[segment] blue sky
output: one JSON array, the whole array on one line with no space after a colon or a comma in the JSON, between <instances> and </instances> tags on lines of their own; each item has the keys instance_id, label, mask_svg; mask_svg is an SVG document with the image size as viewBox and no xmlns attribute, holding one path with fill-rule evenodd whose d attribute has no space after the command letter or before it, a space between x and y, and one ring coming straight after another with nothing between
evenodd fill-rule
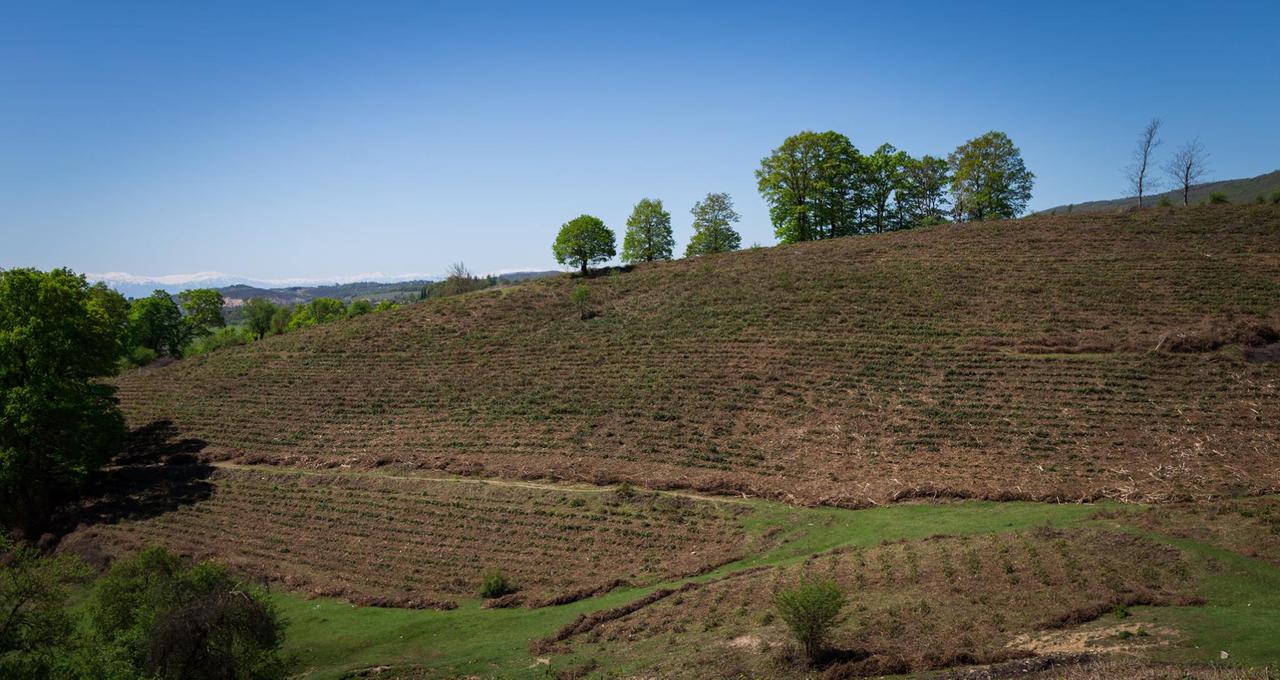
<instances>
[{"instance_id":1,"label":"blue sky","mask_svg":"<svg viewBox=\"0 0 1280 680\"><path fill-rule=\"evenodd\" d=\"M555 266L549 248L559 224L583 212L598 215L620 233L632 205L643 196L662 198L673 215L679 250L690 236L689 207L708 191L728 191L739 207L744 244L775 242L752 174L761 158L788 135L804 129L841 131L864 151L888 141L912 153L941 155L990 128L1008 132L1037 176L1032 208L1122 195L1122 171L1141 126L1154 114L1165 118L1165 154L1191 136L1204 141L1215 178L1252 176L1280 168L1279 2L1248 3L692 3L502 5L495 3L81 3L0 1L0 266L67 266L87 272L123 271L152 275L214 270L258 278L333 277L365 272L434 273L461 259L476 271Z\"/></svg>"}]
</instances>

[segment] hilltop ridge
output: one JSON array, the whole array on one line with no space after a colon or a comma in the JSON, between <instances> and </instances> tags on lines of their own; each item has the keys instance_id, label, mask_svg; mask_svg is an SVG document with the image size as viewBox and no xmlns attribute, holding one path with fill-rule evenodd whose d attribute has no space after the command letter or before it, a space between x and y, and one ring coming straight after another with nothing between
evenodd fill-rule
<instances>
[{"instance_id":1,"label":"hilltop ridge","mask_svg":"<svg viewBox=\"0 0 1280 680\"><path fill-rule=\"evenodd\" d=\"M614 483L759 495L795 502L858 506L918 496L1064 500L1107 498L1154 501L1280 489L1280 364L1270 360L1280 319L1280 208L1214 206L957 225L767 248L645 266L588 279L590 320L570 300L581 280L566 275L414 305L125 374L118 379L122 407L134 428L169 420L182 436L200 439L212 458L273 465L428 468L461 474Z\"/></svg>"}]
</instances>

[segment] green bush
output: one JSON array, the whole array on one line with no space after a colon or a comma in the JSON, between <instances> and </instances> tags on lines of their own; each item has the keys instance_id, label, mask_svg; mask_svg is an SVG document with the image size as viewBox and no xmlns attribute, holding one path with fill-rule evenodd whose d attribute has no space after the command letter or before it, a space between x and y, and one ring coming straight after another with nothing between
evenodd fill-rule
<instances>
[{"instance_id":1,"label":"green bush","mask_svg":"<svg viewBox=\"0 0 1280 680\"><path fill-rule=\"evenodd\" d=\"M584 320L592 318L594 315L590 309L590 289L586 284L581 284L576 287L571 295L571 300L578 310L580 315L580 318Z\"/></svg>"},{"instance_id":2,"label":"green bush","mask_svg":"<svg viewBox=\"0 0 1280 680\"><path fill-rule=\"evenodd\" d=\"M1159 201L1158 204L1159 207L1171 207L1173 205L1168 196L1162 196Z\"/></svg>"},{"instance_id":3,"label":"green bush","mask_svg":"<svg viewBox=\"0 0 1280 680\"><path fill-rule=\"evenodd\" d=\"M189 356L207 353L226 347L247 344L252 338L243 330L237 327L231 326L221 328L210 334L196 339L187 347L185 354Z\"/></svg>"},{"instance_id":4,"label":"green bush","mask_svg":"<svg viewBox=\"0 0 1280 680\"><path fill-rule=\"evenodd\" d=\"M1272 193L1269 201L1273 204L1280 204L1280 191L1275 191L1277 192Z\"/></svg>"},{"instance_id":5,"label":"green bush","mask_svg":"<svg viewBox=\"0 0 1280 680\"><path fill-rule=\"evenodd\" d=\"M786 623L810 662L816 662L824 651L830 631L839 621L841 611L846 603L845 594L834 580L825 578L805 577L796 586L777 592L772 601L779 615Z\"/></svg>"},{"instance_id":6,"label":"green bush","mask_svg":"<svg viewBox=\"0 0 1280 680\"><path fill-rule=\"evenodd\" d=\"M516 592L518 589L516 585L504 575L502 571L496 569L486 573L482 579L478 592L481 598L490 599L499 597Z\"/></svg>"},{"instance_id":7,"label":"green bush","mask_svg":"<svg viewBox=\"0 0 1280 680\"><path fill-rule=\"evenodd\" d=\"M1209 198L1209 204L1228 204L1230 202L1226 194L1222 192L1213 192Z\"/></svg>"},{"instance_id":8,"label":"green bush","mask_svg":"<svg viewBox=\"0 0 1280 680\"><path fill-rule=\"evenodd\" d=\"M159 356L157 352L147 347L139 346L135 346L129 353L125 359L128 365L135 367L144 366L156 360Z\"/></svg>"}]
</instances>

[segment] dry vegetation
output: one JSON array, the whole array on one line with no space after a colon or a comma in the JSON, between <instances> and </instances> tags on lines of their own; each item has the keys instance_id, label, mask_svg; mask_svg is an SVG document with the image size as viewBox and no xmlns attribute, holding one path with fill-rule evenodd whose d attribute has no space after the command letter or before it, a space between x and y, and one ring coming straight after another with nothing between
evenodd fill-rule
<instances>
[{"instance_id":1,"label":"dry vegetation","mask_svg":"<svg viewBox=\"0 0 1280 680\"><path fill-rule=\"evenodd\" d=\"M852 506L915 495L1045 499L1114 498L1161 501L1280 488L1274 453L1280 441L1280 363L1245 359L1271 350L1203 337L1214 329L1275 328L1280 320L1280 209L1215 207L1201 209L1026 219L778 247L650 266L589 281L598 317L583 322L569 298L576 281L564 277L422 304L225 350L119 378L121 402L133 426L172 418L184 435L201 438L217 458L282 465L426 468L518 478L546 478L759 493L782 499Z\"/></svg>"},{"instance_id":2,"label":"dry vegetation","mask_svg":"<svg viewBox=\"0 0 1280 680\"><path fill-rule=\"evenodd\" d=\"M797 578L801 570L833 576L852 597L849 616L832 638L836 651L823 672L830 678L918 672L960 665L990 664L1071 650L1053 641L1058 632L1098 620L1103 641L1130 647L1160 645L1163 631L1122 624L1126 608L1137 605L1183 605L1195 603L1196 583L1178 550L1132 535L1096 529L1061 530L1044 527L1029 532L891 543L815 556L800 566L762 570L679 591L638 610L578 631L536 651L585 649L585 654L604 659L651 659L640 674L662 677L800 677L808 672L798 660L782 624L772 617L771 594Z\"/></svg>"},{"instance_id":3,"label":"dry vegetation","mask_svg":"<svg viewBox=\"0 0 1280 680\"><path fill-rule=\"evenodd\" d=\"M320 474L279 470L209 469L196 480L190 476L205 465L119 470L116 474L178 475L178 486L145 485L157 495L176 497L182 489L192 502L119 521L109 520L111 500L90 501L79 530L62 540L60 550L109 558L154 542L199 559L215 558L240 571L309 594L339 596L358 603L408 607L452 608L457 597L473 597L485 569L501 568L521 589L500 604L533 606L573 600L610 589L623 581L638 584L705 571L740 556L746 545L732 505L641 493L596 493L474 482L336 472Z\"/></svg>"},{"instance_id":4,"label":"dry vegetation","mask_svg":"<svg viewBox=\"0 0 1280 680\"><path fill-rule=\"evenodd\" d=\"M1280 497L1268 497L1231 499L1199 504L1176 504L1148 510L1139 514L1125 514L1121 519L1158 533L1190 539L1209 544L1280 566Z\"/></svg>"}]
</instances>

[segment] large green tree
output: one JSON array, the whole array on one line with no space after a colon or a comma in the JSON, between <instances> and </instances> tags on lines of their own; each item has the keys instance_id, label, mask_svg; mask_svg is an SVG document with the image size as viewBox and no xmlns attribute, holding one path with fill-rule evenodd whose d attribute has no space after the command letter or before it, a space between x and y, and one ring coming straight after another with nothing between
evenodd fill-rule
<instances>
[{"instance_id":1,"label":"large green tree","mask_svg":"<svg viewBox=\"0 0 1280 680\"><path fill-rule=\"evenodd\" d=\"M910 159L902 171L895 199L895 228L902 229L941 223L945 221L947 199L946 192L949 180L947 160L926 155L919 159Z\"/></svg>"},{"instance_id":2,"label":"large green tree","mask_svg":"<svg viewBox=\"0 0 1280 680\"><path fill-rule=\"evenodd\" d=\"M217 289L205 288L182 291L178 295L178 300L192 335L197 336L207 335L215 328L220 328L226 325L223 310L226 301Z\"/></svg>"},{"instance_id":3,"label":"large green tree","mask_svg":"<svg viewBox=\"0 0 1280 680\"><path fill-rule=\"evenodd\" d=\"M84 278L63 268L44 273L33 269L0 270L0 517L8 527L18 529L32 539L40 534L53 508L70 494L87 473L110 459L121 448L125 427L114 397L115 388L98 380L115 372L118 361L125 353L128 324L123 297L99 284L90 286Z\"/></svg>"},{"instance_id":4,"label":"large green tree","mask_svg":"<svg viewBox=\"0 0 1280 680\"><path fill-rule=\"evenodd\" d=\"M889 201L895 198L895 192L901 187L903 175L911 159L906 153L897 149L891 144L886 143L882 145L871 154L862 158L863 175L870 212L870 227L877 233L882 233L887 229L892 229L892 210Z\"/></svg>"},{"instance_id":5,"label":"large green tree","mask_svg":"<svg viewBox=\"0 0 1280 680\"><path fill-rule=\"evenodd\" d=\"M288 330L295 330L314 326L347 317L347 307L340 299L325 297L318 297L303 305L299 306L292 316L288 323Z\"/></svg>"},{"instance_id":6,"label":"large green tree","mask_svg":"<svg viewBox=\"0 0 1280 680\"><path fill-rule=\"evenodd\" d=\"M770 215L777 237L784 243L789 243L841 236L857 233L861 214L865 205L864 187L860 171L860 155L848 138L833 131L820 133L805 131L788 138L761 161L761 166L756 172L759 191L770 207Z\"/></svg>"},{"instance_id":7,"label":"large green tree","mask_svg":"<svg viewBox=\"0 0 1280 680\"><path fill-rule=\"evenodd\" d=\"M970 221L1014 218L1023 212L1030 198L1034 181L1034 174L1027 170L1019 150L1004 132L991 131L962 145L949 155L948 163L951 174L951 190L953 198L953 212L957 220Z\"/></svg>"},{"instance_id":8,"label":"large green tree","mask_svg":"<svg viewBox=\"0 0 1280 680\"><path fill-rule=\"evenodd\" d=\"M734 209L731 197L726 193L708 193L704 199L696 203L692 209L694 233L684 255L688 257L733 251L740 247L741 237L732 225L741 218Z\"/></svg>"},{"instance_id":9,"label":"large green tree","mask_svg":"<svg viewBox=\"0 0 1280 680\"><path fill-rule=\"evenodd\" d=\"M627 230L624 237L621 258L624 263L645 262L671 259L674 244L670 213L665 210L660 199L643 198L634 206L633 211L627 221Z\"/></svg>"},{"instance_id":10,"label":"large green tree","mask_svg":"<svg viewBox=\"0 0 1280 680\"><path fill-rule=\"evenodd\" d=\"M181 310L167 291L156 289L151 296L135 300L132 304L130 312L130 324L133 343L148 348L159 354L168 354L175 357L180 355L181 349L189 339L189 327L184 322Z\"/></svg>"},{"instance_id":11,"label":"large green tree","mask_svg":"<svg viewBox=\"0 0 1280 680\"><path fill-rule=\"evenodd\" d=\"M68 606L69 590L88 581L93 572L77 558L66 556L44 557L32 546L13 543L0 531L0 555L5 555L0 567L0 678L28 678L87 677L76 668L79 655L70 653L75 643L75 620ZM106 677L99 666L91 677Z\"/></svg>"},{"instance_id":12,"label":"large green tree","mask_svg":"<svg viewBox=\"0 0 1280 680\"><path fill-rule=\"evenodd\" d=\"M254 333L257 339L261 340L271 330L273 317L278 309L268 298L256 297L248 300L244 304L243 313L250 331Z\"/></svg>"},{"instance_id":13,"label":"large green tree","mask_svg":"<svg viewBox=\"0 0 1280 680\"><path fill-rule=\"evenodd\" d=\"M562 225L553 245L553 253L558 263L579 267L583 276L587 275L589 265L606 261L616 255L614 235L599 218L584 214Z\"/></svg>"}]
</instances>

